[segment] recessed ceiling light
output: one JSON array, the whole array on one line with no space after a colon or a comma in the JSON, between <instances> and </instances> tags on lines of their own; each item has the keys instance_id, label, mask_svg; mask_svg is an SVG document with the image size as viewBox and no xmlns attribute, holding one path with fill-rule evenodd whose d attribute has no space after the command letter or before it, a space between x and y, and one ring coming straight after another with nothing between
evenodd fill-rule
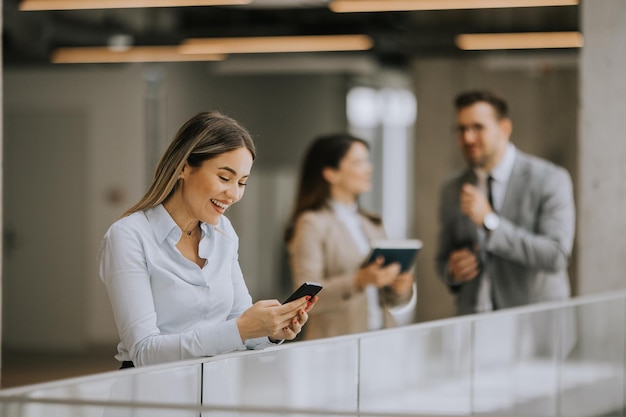
<instances>
[{"instance_id":1,"label":"recessed ceiling light","mask_svg":"<svg viewBox=\"0 0 626 417\"><path fill-rule=\"evenodd\" d=\"M192 55L180 53L178 46L142 46L138 47L131 47L121 50L115 50L108 47L69 47L59 48L53 51L51 58L52 63L118 63L141 62L167 62L190 61L214 61L221 60L226 57L222 54L198 54Z\"/></svg>"},{"instance_id":2,"label":"recessed ceiling light","mask_svg":"<svg viewBox=\"0 0 626 417\"><path fill-rule=\"evenodd\" d=\"M238 53L266 53L299 52L346 51L357 51L370 49L373 45L373 41L368 35L330 35L308 36L281 36L226 38L191 38L184 41L180 47L180 52L184 54L211 53L233 54Z\"/></svg>"},{"instance_id":3,"label":"recessed ceiling light","mask_svg":"<svg viewBox=\"0 0 626 417\"><path fill-rule=\"evenodd\" d=\"M460 49L467 50L484 50L507 49L530 49L553 48L578 48L583 46L583 37L581 33L577 32L532 32L528 33L501 33L479 34L464 34L458 35L455 39L455 43Z\"/></svg>"},{"instance_id":4,"label":"recessed ceiling light","mask_svg":"<svg viewBox=\"0 0 626 417\"><path fill-rule=\"evenodd\" d=\"M101 9L136 8L177 7L202 6L229 5L236 5L249 4L253 0L22 0L19 4L19 10L25 11L46 10Z\"/></svg>"},{"instance_id":5,"label":"recessed ceiling light","mask_svg":"<svg viewBox=\"0 0 626 417\"><path fill-rule=\"evenodd\" d=\"M558 6L569 6L578 4L580 0L332 0L329 4L329 8L335 12L370 12L393 11L437 10L458 9L504 8L529 7Z\"/></svg>"}]
</instances>

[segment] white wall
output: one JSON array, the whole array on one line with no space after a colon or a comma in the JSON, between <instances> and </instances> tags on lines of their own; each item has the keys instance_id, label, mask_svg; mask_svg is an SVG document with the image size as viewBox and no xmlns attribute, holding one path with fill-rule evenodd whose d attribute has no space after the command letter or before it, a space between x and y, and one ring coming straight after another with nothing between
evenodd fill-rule
<instances>
[{"instance_id":1,"label":"white wall","mask_svg":"<svg viewBox=\"0 0 626 417\"><path fill-rule=\"evenodd\" d=\"M24 70L4 70L5 92L4 108L5 114L15 108L23 112L36 111L43 114L64 109L72 110L81 109L86 116L87 134L85 138L87 154L87 172L74 174L86 176L88 198L83 208L86 212L85 249L88 274L85 278L88 282L86 294L68 294L68 296L82 296L87 298L88 311L73 313L87 315L85 337L96 343L116 337L107 299L97 275L96 258L99 241L109 223L118 216L130 197L138 194L143 189L145 166L143 150L144 131L143 116L141 72L138 67L124 67L101 69L71 67L36 71ZM118 205L108 202L108 194L114 191L122 194L123 200ZM49 300L59 308L64 308L63 303L58 300ZM6 297L8 303L19 303L19 300ZM12 317L5 317L6 321L19 319ZM10 141L11 137L5 137L4 141Z\"/></svg>"}]
</instances>

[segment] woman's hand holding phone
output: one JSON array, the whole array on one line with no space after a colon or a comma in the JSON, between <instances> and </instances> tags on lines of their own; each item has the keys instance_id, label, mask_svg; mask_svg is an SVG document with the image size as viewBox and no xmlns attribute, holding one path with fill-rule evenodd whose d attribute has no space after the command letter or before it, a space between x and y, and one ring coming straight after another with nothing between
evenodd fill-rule
<instances>
[{"instance_id":1,"label":"woman's hand holding phone","mask_svg":"<svg viewBox=\"0 0 626 417\"><path fill-rule=\"evenodd\" d=\"M318 300L317 293L321 290L322 286L316 283L305 283L297 290L282 304L275 300L262 300L255 303L237 319L237 324L242 341L248 339L267 336L275 340L292 340L297 336L308 319L308 312Z\"/></svg>"}]
</instances>

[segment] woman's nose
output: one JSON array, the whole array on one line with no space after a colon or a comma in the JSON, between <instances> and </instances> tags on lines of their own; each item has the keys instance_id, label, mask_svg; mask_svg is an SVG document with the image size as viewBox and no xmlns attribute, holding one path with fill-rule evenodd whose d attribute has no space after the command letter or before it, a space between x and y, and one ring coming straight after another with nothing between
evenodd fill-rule
<instances>
[{"instance_id":1,"label":"woman's nose","mask_svg":"<svg viewBox=\"0 0 626 417\"><path fill-rule=\"evenodd\" d=\"M234 202L238 201L241 197L243 193L243 187L241 187L236 181L235 183L229 186L226 190L226 196L231 200Z\"/></svg>"}]
</instances>

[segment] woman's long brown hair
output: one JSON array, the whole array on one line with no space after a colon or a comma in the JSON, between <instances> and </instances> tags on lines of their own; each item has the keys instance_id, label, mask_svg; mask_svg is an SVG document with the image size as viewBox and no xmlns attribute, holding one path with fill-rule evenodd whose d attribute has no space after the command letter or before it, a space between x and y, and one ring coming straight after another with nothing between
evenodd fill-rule
<instances>
[{"instance_id":1,"label":"woman's long brown hair","mask_svg":"<svg viewBox=\"0 0 626 417\"><path fill-rule=\"evenodd\" d=\"M317 137L309 147L305 155L300 175L298 188L294 206L285 234L285 241L289 242L293 236L295 223L299 216L306 211L320 209L327 206L330 196L330 184L324 179L323 172L325 168L338 169L341 162L348 152L353 143L360 143L369 149L368 143L364 140L346 133L335 133ZM376 224L380 224L381 220L379 216L360 210L361 213L369 218Z\"/></svg>"},{"instance_id":2,"label":"woman's long brown hair","mask_svg":"<svg viewBox=\"0 0 626 417\"><path fill-rule=\"evenodd\" d=\"M248 131L235 120L216 111L205 111L197 114L187 121L178 131L157 165L152 183L145 195L121 216L124 217L136 212L154 207L166 201L175 192L183 166L188 162L191 167L200 167L204 161L214 158L224 153L244 147L250 151L254 160L256 156L256 150L252 139Z\"/></svg>"}]
</instances>

